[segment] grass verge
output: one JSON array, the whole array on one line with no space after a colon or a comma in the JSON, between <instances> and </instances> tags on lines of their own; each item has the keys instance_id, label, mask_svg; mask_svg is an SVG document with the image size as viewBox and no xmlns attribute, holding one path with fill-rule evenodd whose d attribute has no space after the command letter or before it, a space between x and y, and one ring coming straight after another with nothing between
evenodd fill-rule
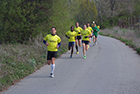
<instances>
[{"instance_id":1,"label":"grass verge","mask_svg":"<svg viewBox=\"0 0 140 94\"><path fill-rule=\"evenodd\" d=\"M105 36L108 36L114 38L115 38L121 41L130 47L137 51L137 52L140 56L140 48L139 43L140 41L136 42L135 40L139 40L140 38L140 37L136 35L138 34L134 31L133 30L133 34L132 34L132 30L127 29L123 29L117 28L117 31L115 27L115 29L113 28L114 29L100 30L102 31L98 34ZM126 37L131 33L132 36ZM134 37L138 39L134 39L133 35L134 36L136 36ZM126 33L127 32L127 34L123 34ZM129 32L130 30L131 32Z\"/></svg>"},{"instance_id":2,"label":"grass verge","mask_svg":"<svg viewBox=\"0 0 140 94\"><path fill-rule=\"evenodd\" d=\"M34 72L40 68L47 63L47 50L46 45L43 44L43 39L42 35L40 35L35 39L33 39L29 41L26 45L24 44L1 44L0 47L0 91L2 91L8 88L8 86L12 85L19 81L30 74ZM67 46L65 42L65 37L61 38L63 41L60 48L58 52L58 56L59 56L67 51Z\"/></svg>"}]
</instances>

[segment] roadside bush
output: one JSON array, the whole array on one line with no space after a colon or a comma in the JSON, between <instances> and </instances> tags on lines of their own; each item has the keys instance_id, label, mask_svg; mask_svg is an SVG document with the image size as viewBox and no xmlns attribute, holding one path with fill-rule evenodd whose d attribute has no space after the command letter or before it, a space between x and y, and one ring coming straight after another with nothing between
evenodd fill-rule
<instances>
[{"instance_id":1,"label":"roadside bush","mask_svg":"<svg viewBox=\"0 0 140 94\"><path fill-rule=\"evenodd\" d=\"M137 50L137 53L140 54L140 46Z\"/></svg>"},{"instance_id":2,"label":"roadside bush","mask_svg":"<svg viewBox=\"0 0 140 94\"><path fill-rule=\"evenodd\" d=\"M37 2L26 2L23 0L2 0L0 4L0 33L0 43L17 43L15 42L23 43L23 41L26 41L30 39L28 38L33 38L40 34L39 27L40 29L40 22L41 24L43 20L47 20L47 15L46 17L44 16L45 14L40 10L39 9L41 5Z\"/></svg>"}]
</instances>

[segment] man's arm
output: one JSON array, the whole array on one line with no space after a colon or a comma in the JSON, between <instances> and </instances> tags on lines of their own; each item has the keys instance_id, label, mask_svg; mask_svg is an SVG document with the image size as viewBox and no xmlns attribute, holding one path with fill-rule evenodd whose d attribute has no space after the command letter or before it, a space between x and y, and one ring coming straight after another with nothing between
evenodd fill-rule
<instances>
[{"instance_id":1,"label":"man's arm","mask_svg":"<svg viewBox=\"0 0 140 94\"><path fill-rule=\"evenodd\" d=\"M58 49L61 45L61 38L59 36L57 47Z\"/></svg>"},{"instance_id":2,"label":"man's arm","mask_svg":"<svg viewBox=\"0 0 140 94\"><path fill-rule=\"evenodd\" d=\"M69 39L69 38L71 38L66 35L65 36Z\"/></svg>"}]
</instances>

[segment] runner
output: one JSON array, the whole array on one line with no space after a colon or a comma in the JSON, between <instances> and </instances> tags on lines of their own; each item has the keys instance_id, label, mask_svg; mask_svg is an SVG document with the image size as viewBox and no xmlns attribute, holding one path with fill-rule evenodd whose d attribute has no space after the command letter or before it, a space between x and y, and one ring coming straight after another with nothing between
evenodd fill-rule
<instances>
[{"instance_id":1,"label":"runner","mask_svg":"<svg viewBox=\"0 0 140 94\"><path fill-rule=\"evenodd\" d=\"M74 45L76 38L77 34L74 30L74 26L71 26L71 30L65 33L67 34L65 36L68 38L69 42L68 49L70 50L71 48L71 53L70 58L74 57L72 56L73 54L74 49Z\"/></svg>"},{"instance_id":2,"label":"runner","mask_svg":"<svg viewBox=\"0 0 140 94\"><path fill-rule=\"evenodd\" d=\"M57 28L53 27L51 29L51 34L46 35L46 36L43 41L44 43L47 47L48 52L47 55L47 64L50 65L51 63L51 70L50 77L53 78L54 76L55 65L55 61L57 54L58 48L59 48L61 44L61 40L59 36L56 35L56 29Z\"/></svg>"},{"instance_id":3,"label":"runner","mask_svg":"<svg viewBox=\"0 0 140 94\"><path fill-rule=\"evenodd\" d=\"M92 28L93 30L93 45L94 47L97 43L97 38L99 30L99 29L96 25L94 21L93 22Z\"/></svg>"},{"instance_id":4,"label":"runner","mask_svg":"<svg viewBox=\"0 0 140 94\"><path fill-rule=\"evenodd\" d=\"M91 28L89 23L87 23L87 29L91 31L93 34L92 26ZM90 44L91 42L92 35L89 39Z\"/></svg>"},{"instance_id":5,"label":"runner","mask_svg":"<svg viewBox=\"0 0 140 94\"><path fill-rule=\"evenodd\" d=\"M74 30L77 34L76 45L75 43L76 51L77 51L76 54L79 54L78 47L78 43L81 48L81 31L83 30L80 26L79 28L79 23L77 21L76 26L74 29Z\"/></svg>"},{"instance_id":6,"label":"runner","mask_svg":"<svg viewBox=\"0 0 140 94\"><path fill-rule=\"evenodd\" d=\"M85 49L87 51L89 47L89 37L93 36L92 35L91 30L90 32L87 28L86 30L86 26L85 24L83 28L85 29L81 31L82 37L82 41L83 49L83 53L84 57L82 58L86 59L86 54Z\"/></svg>"}]
</instances>

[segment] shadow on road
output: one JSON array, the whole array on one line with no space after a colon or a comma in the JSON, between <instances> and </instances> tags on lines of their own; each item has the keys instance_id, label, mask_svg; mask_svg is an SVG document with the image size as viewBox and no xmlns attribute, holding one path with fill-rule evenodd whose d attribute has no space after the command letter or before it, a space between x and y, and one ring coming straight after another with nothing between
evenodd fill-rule
<instances>
[{"instance_id":1,"label":"shadow on road","mask_svg":"<svg viewBox=\"0 0 140 94\"><path fill-rule=\"evenodd\" d=\"M72 59L70 60L75 59L82 59L82 57L74 57L73 55L73 58L67 57L59 57L58 60L61 59Z\"/></svg>"},{"instance_id":2,"label":"shadow on road","mask_svg":"<svg viewBox=\"0 0 140 94\"><path fill-rule=\"evenodd\" d=\"M44 79L49 78L51 77L49 76L41 76L38 75L34 76L29 76L25 78L46 78Z\"/></svg>"}]
</instances>

